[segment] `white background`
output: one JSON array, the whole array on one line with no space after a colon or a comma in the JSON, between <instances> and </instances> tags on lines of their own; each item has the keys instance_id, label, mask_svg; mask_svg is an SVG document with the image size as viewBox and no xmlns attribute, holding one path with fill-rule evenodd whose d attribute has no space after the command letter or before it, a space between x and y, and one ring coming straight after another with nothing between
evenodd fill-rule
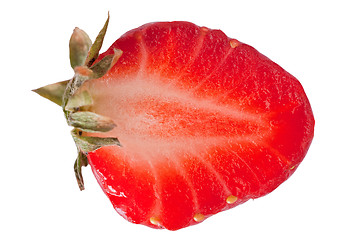
<instances>
[{"instance_id":1,"label":"white background","mask_svg":"<svg viewBox=\"0 0 360 240\"><path fill-rule=\"evenodd\" d=\"M212 1L181 0L177 1L104 1L34 1L9 1L0 7L1 97L0 206L0 239L170 239L302 239L360 239L360 172L360 139L360 100L359 96L360 66L360 9L356 1L228 1L224 0ZM306 158L293 176L272 193L262 198L248 202L236 208L216 215L197 225L174 232L154 229L129 223L117 214L95 180L89 168L84 169L86 191L79 192L73 173L73 165L76 155L76 150L60 108L29 90L72 77L72 71L68 59L68 40L75 26L82 28L94 39L106 18L110 9L111 19L103 50L124 33L147 22L181 20L191 21L198 25L223 30L228 36L252 45L298 78L303 85L312 105L316 121L315 137Z\"/></svg>"}]
</instances>

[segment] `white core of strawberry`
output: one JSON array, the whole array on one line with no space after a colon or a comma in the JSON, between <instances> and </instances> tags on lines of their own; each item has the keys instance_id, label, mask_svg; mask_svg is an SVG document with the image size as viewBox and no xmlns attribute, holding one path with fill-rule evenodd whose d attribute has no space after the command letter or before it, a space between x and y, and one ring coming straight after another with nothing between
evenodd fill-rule
<instances>
[{"instance_id":1,"label":"white core of strawberry","mask_svg":"<svg viewBox=\"0 0 360 240\"><path fill-rule=\"evenodd\" d=\"M237 108L228 104L217 102L213 96L208 98L201 96L192 91L187 91L171 84L173 81L156 77L141 78L136 76L131 76L115 79L108 76L106 78L91 80L85 83L83 88L90 92L94 103L91 110L98 114L109 117L114 121L117 127L108 132L96 135L103 137L117 137L121 144L128 152L132 152L145 157L161 155L169 157L185 153L193 154L198 153L199 149L204 149L224 143L260 140L266 138L265 134L270 134L270 127L265 118L267 117L241 110L241 102Z\"/></svg>"}]
</instances>

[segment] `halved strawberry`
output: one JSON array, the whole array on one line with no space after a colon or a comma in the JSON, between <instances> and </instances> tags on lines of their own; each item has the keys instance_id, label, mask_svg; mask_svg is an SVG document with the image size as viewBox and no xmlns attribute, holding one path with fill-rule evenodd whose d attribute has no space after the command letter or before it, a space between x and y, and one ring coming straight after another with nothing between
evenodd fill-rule
<instances>
[{"instance_id":1,"label":"halved strawberry","mask_svg":"<svg viewBox=\"0 0 360 240\"><path fill-rule=\"evenodd\" d=\"M64 93L61 102L69 124L76 128L73 134L79 150L79 156L75 168L81 187L82 181L80 169L88 161L97 180L119 214L131 222L143 224L153 227L175 230L197 223L216 213L233 207L248 200L260 197L272 191L290 176L304 158L313 137L314 119L310 105L301 85L293 76L250 46L228 37L221 31L200 27L188 22L161 22L147 24L128 32L117 40L107 51L99 56L89 57L80 64L74 64L76 74L71 83L61 84Z\"/></svg>"}]
</instances>

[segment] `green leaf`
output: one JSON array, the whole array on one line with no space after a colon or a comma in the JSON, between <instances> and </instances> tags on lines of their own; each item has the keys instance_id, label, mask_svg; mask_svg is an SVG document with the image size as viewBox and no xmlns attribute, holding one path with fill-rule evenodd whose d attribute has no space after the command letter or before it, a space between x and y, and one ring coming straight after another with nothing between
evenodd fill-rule
<instances>
[{"instance_id":1,"label":"green leaf","mask_svg":"<svg viewBox=\"0 0 360 240\"><path fill-rule=\"evenodd\" d=\"M65 80L67 81L64 81L48 85L45 86L37 89L32 90L41 96L55 103L60 106L62 106L64 93L67 85L68 84L70 80Z\"/></svg>"},{"instance_id":2,"label":"green leaf","mask_svg":"<svg viewBox=\"0 0 360 240\"><path fill-rule=\"evenodd\" d=\"M89 51L92 45L92 42L86 32L78 28L75 28L69 42L69 46L70 60L71 66L74 70L75 67L84 65Z\"/></svg>"},{"instance_id":3,"label":"green leaf","mask_svg":"<svg viewBox=\"0 0 360 240\"><path fill-rule=\"evenodd\" d=\"M85 154L80 151L78 152L78 156L75 162L74 167L75 176L79 187L81 191L85 189L84 186L84 182L82 174L82 167L85 166L85 168L88 164L87 158Z\"/></svg>"},{"instance_id":4,"label":"green leaf","mask_svg":"<svg viewBox=\"0 0 360 240\"><path fill-rule=\"evenodd\" d=\"M99 52L102 46L103 42L107 29L109 21L109 14L108 12L108 17L103 27L99 33L90 49L87 57L85 61L85 65L89 67L90 67L97 58L99 54Z\"/></svg>"},{"instance_id":5,"label":"green leaf","mask_svg":"<svg viewBox=\"0 0 360 240\"><path fill-rule=\"evenodd\" d=\"M87 132L107 132L113 129L116 125L110 118L96 114L96 113L85 111L79 111L81 112L70 113L69 116L69 125Z\"/></svg>"},{"instance_id":6,"label":"green leaf","mask_svg":"<svg viewBox=\"0 0 360 240\"><path fill-rule=\"evenodd\" d=\"M94 151L104 146L121 146L121 145L117 138L104 138L96 137L82 136L82 131L80 131L76 129L75 129L71 132L73 137L73 138L77 146L81 151L85 153L89 152Z\"/></svg>"}]
</instances>

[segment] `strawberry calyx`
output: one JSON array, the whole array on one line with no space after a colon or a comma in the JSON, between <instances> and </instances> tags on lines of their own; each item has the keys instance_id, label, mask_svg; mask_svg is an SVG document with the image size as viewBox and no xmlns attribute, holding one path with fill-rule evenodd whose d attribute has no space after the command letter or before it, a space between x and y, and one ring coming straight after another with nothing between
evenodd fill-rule
<instances>
[{"instance_id":1,"label":"strawberry calyx","mask_svg":"<svg viewBox=\"0 0 360 240\"><path fill-rule=\"evenodd\" d=\"M88 165L86 154L90 151L93 151L104 146L111 145L121 146L117 138L105 137L105 138L89 136L83 136L83 132L91 133L102 132L108 132L117 126L111 118L91 112L91 107L93 100L88 91L79 91L79 88L88 80L100 78L108 72L118 60L122 54L122 50L115 50L113 54L107 56L94 64L98 57L109 22L109 15L103 27L100 31L93 44L86 32L78 28L75 28L69 42L70 60L70 64L75 73L72 79L44 86L32 91L62 107L68 125L74 127L71 133L78 150L78 155L74 165L74 171L80 190L84 190L84 183L82 175L81 168Z\"/></svg>"}]
</instances>

